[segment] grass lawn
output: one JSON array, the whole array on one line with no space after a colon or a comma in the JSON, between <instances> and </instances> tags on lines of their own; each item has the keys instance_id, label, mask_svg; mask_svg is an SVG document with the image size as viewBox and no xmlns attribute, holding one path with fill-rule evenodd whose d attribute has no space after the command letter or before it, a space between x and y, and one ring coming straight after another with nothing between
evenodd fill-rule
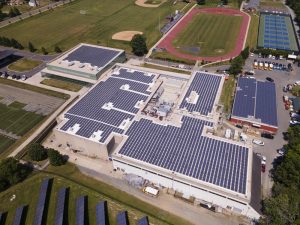
<instances>
[{"instance_id":1,"label":"grass lawn","mask_svg":"<svg viewBox=\"0 0 300 225\"><path fill-rule=\"evenodd\" d=\"M151 58L163 60L170 61L178 63L181 63L189 65L195 65L196 61L180 58L178 58L167 52L155 52L151 54Z\"/></svg>"},{"instance_id":2,"label":"grass lawn","mask_svg":"<svg viewBox=\"0 0 300 225\"><path fill-rule=\"evenodd\" d=\"M180 70L167 67L159 66L151 64L148 64L146 63L142 65L143 67L155 69L167 71L178 73L188 74L189 76L191 73L191 72Z\"/></svg>"},{"instance_id":3,"label":"grass lawn","mask_svg":"<svg viewBox=\"0 0 300 225\"><path fill-rule=\"evenodd\" d=\"M248 32L247 40L246 42L246 46L249 46L250 50L252 49L256 49L257 43L258 34L259 20L259 16L257 15L252 14L251 17L251 21L250 26Z\"/></svg>"},{"instance_id":4,"label":"grass lawn","mask_svg":"<svg viewBox=\"0 0 300 225\"><path fill-rule=\"evenodd\" d=\"M136 224L136 219L148 214L151 224L179 224L184 225L189 223L174 215L170 214L155 207L147 204L127 194L104 183L99 182L83 175L79 173L75 166L68 164L66 166L54 168L50 167L49 171L53 172L52 174L46 173L39 173L32 176L23 182L1 193L0 194L0 211L8 212L7 217L6 224L12 224L13 218L17 207L23 204L27 204L28 208L26 220L26 224L33 224L33 220L40 186L42 181L45 177L50 177L54 178L52 184L50 196L48 204L45 224L54 225L56 202L56 198L58 190L63 187L69 187L69 195L66 207L68 224L75 224L75 215L76 209L75 202L77 197L81 195L87 195L88 197L87 212L89 224L96 224L95 219L95 207L98 202L104 200L108 200L108 208L110 224L116 224L116 215L118 211L127 210L128 212L130 224ZM70 178L62 177L53 173L62 173L66 176L70 176ZM16 194L16 199L11 202L10 199L13 194ZM107 195L108 191L111 196ZM124 205L123 201L127 201Z\"/></svg>"},{"instance_id":5,"label":"grass lawn","mask_svg":"<svg viewBox=\"0 0 300 225\"><path fill-rule=\"evenodd\" d=\"M27 132L33 127L45 118L45 116L40 115L33 112L28 112L22 109L20 103L13 103L13 105L6 106L6 105L0 103L0 129L2 129L8 132L11 132L17 135L23 136L21 135L23 135Z\"/></svg>"},{"instance_id":6,"label":"grass lawn","mask_svg":"<svg viewBox=\"0 0 300 225\"><path fill-rule=\"evenodd\" d=\"M235 80L231 75L228 80L225 81L222 91L220 99L220 101L224 106L224 112L226 113L230 113L233 101L233 93L235 86Z\"/></svg>"},{"instance_id":7,"label":"grass lawn","mask_svg":"<svg viewBox=\"0 0 300 225\"><path fill-rule=\"evenodd\" d=\"M270 7L274 9L274 8L281 9L286 9L286 6L280 1L261 1L260 4L261 7Z\"/></svg>"},{"instance_id":8,"label":"grass lawn","mask_svg":"<svg viewBox=\"0 0 300 225\"><path fill-rule=\"evenodd\" d=\"M49 86L50 86L62 89L74 92L78 92L82 87L81 85L73 83L66 81L55 79L51 79L45 79L40 83Z\"/></svg>"},{"instance_id":9,"label":"grass lawn","mask_svg":"<svg viewBox=\"0 0 300 225\"><path fill-rule=\"evenodd\" d=\"M28 84L19 82L17 81L12 80L3 78L0 78L0 82L1 84L13 86L19 88L36 92L47 95L63 99L69 99L70 96L66 94L54 91L47 89L42 88Z\"/></svg>"},{"instance_id":10,"label":"grass lawn","mask_svg":"<svg viewBox=\"0 0 300 225\"><path fill-rule=\"evenodd\" d=\"M0 153L2 153L4 151L15 142L15 140L8 138L4 136L0 135Z\"/></svg>"},{"instance_id":11,"label":"grass lawn","mask_svg":"<svg viewBox=\"0 0 300 225\"><path fill-rule=\"evenodd\" d=\"M157 8L146 8L135 5L135 0L77 0L69 4L27 19L0 29L0 33L9 38L14 38L26 47L29 41L32 42L35 48L39 49L43 46L50 52L54 52L54 46L57 45L63 50L68 49L81 42L85 42L95 44L120 48L127 50L131 50L128 42L122 41L112 40L112 35L118 32L127 30L140 31L144 33L147 39L148 46L152 46L161 36L158 27L160 18L161 26L165 23L164 18L178 9L181 9L187 4L179 1L174 6L172 1L168 1ZM80 14L80 10L85 10L86 14Z\"/></svg>"},{"instance_id":12,"label":"grass lawn","mask_svg":"<svg viewBox=\"0 0 300 225\"><path fill-rule=\"evenodd\" d=\"M205 56L207 57L212 56L221 56L229 52L234 49L236 41L243 18L239 16L208 14L198 13L200 14L195 15L193 20L188 24L188 26L181 31L178 36L173 42L173 46L177 48L181 52L198 56ZM198 48L201 50L198 52L194 52L188 49L191 48Z\"/></svg>"},{"instance_id":13,"label":"grass lawn","mask_svg":"<svg viewBox=\"0 0 300 225\"><path fill-rule=\"evenodd\" d=\"M37 61L28 59L24 58L26 59L21 59L9 65L8 68L10 70L20 72L29 71L42 64L42 61Z\"/></svg>"},{"instance_id":14,"label":"grass lawn","mask_svg":"<svg viewBox=\"0 0 300 225\"><path fill-rule=\"evenodd\" d=\"M159 0L146 0L145 3L148 4L159 4L163 1Z\"/></svg>"}]
</instances>

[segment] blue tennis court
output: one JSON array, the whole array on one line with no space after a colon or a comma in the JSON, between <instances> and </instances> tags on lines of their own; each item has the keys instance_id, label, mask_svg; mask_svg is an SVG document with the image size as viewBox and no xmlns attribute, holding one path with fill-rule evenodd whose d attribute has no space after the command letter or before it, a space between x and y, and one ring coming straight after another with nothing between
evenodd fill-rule
<instances>
[{"instance_id":1,"label":"blue tennis court","mask_svg":"<svg viewBox=\"0 0 300 225\"><path fill-rule=\"evenodd\" d=\"M298 44L293 27L290 16L286 15L279 14L275 14L261 13L260 19L259 34L258 43L258 47L269 48L280 50L296 51L297 52L299 51Z\"/></svg>"}]
</instances>

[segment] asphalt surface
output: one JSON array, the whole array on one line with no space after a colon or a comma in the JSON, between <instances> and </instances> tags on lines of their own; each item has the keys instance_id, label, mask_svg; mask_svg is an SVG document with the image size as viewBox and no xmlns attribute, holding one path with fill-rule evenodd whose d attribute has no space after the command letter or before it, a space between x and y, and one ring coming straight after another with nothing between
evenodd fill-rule
<instances>
[{"instance_id":1,"label":"asphalt surface","mask_svg":"<svg viewBox=\"0 0 300 225\"><path fill-rule=\"evenodd\" d=\"M0 46L0 51L5 50L11 50L13 51L13 55L19 58L25 58L40 61L44 62L43 63L37 67L30 71L25 72L21 72L11 71L7 68L8 64L5 64L0 67L0 72L6 72L10 75L16 74L17 75L26 75L28 78L32 76L40 71L46 67L46 63L52 60L58 56L60 54L50 55L43 55L34 53L27 51L26 51L10 48Z\"/></svg>"}]
</instances>

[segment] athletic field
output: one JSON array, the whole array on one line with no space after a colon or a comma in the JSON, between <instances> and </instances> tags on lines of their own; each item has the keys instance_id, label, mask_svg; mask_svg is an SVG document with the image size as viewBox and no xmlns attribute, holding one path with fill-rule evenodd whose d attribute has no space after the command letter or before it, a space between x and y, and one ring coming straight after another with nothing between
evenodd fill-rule
<instances>
[{"instance_id":1,"label":"athletic field","mask_svg":"<svg viewBox=\"0 0 300 225\"><path fill-rule=\"evenodd\" d=\"M164 49L169 53L177 57L192 60L196 60L215 61L228 59L238 56L242 49L243 49L247 34L250 19L248 15L239 11L240 10L221 8L197 8L194 9L180 21L172 31L159 43L158 47Z\"/></svg>"},{"instance_id":2,"label":"athletic field","mask_svg":"<svg viewBox=\"0 0 300 225\"><path fill-rule=\"evenodd\" d=\"M7 27L0 29L1 36L5 36L10 38L14 38L27 47L29 41L32 42L35 48L40 49L43 45L49 52L53 52L54 46L57 45L63 50L69 49L79 43L84 42L120 48L129 50L129 42L117 41L111 39L112 35L118 32L125 31L140 31L145 34L149 46L153 45L160 37L159 24L162 27L165 22L165 17L179 9L181 9L187 4L179 1L174 6L172 1L168 1L157 8L146 8L135 5L135 0L76 0L72 3L41 14L17 23L10 25Z\"/></svg>"},{"instance_id":3,"label":"athletic field","mask_svg":"<svg viewBox=\"0 0 300 225\"><path fill-rule=\"evenodd\" d=\"M241 25L242 21L242 16L236 16L217 14L206 14L200 13L195 15L192 21L186 28L182 30L172 43L174 47L178 49L181 52L198 56L221 56L233 50L239 33L239 29Z\"/></svg>"},{"instance_id":4,"label":"athletic field","mask_svg":"<svg viewBox=\"0 0 300 225\"><path fill-rule=\"evenodd\" d=\"M294 51L298 52L299 48L294 29L290 16L286 15L275 14L269 13L261 13L260 18L259 30L258 43L258 47L266 48L270 48L280 50Z\"/></svg>"}]
</instances>

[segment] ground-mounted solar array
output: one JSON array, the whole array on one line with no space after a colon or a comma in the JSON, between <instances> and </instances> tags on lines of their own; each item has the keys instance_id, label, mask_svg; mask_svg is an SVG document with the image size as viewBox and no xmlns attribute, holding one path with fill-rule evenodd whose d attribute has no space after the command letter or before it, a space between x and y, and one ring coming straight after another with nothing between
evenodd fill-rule
<instances>
[{"instance_id":1,"label":"ground-mounted solar array","mask_svg":"<svg viewBox=\"0 0 300 225\"><path fill-rule=\"evenodd\" d=\"M147 216L144 217L138 220L137 225L149 225L149 221Z\"/></svg>"},{"instance_id":2,"label":"ground-mounted solar array","mask_svg":"<svg viewBox=\"0 0 300 225\"><path fill-rule=\"evenodd\" d=\"M106 65L112 60L119 55L121 51L112 49L100 48L98 48L93 46L83 45L78 48L72 52L66 57L65 56L64 60L73 61L78 61L82 63L88 63L92 65L90 66L96 66L100 68L105 66Z\"/></svg>"},{"instance_id":3,"label":"ground-mounted solar array","mask_svg":"<svg viewBox=\"0 0 300 225\"><path fill-rule=\"evenodd\" d=\"M99 83L86 95L71 108L65 115L68 120L61 128L62 131L71 132L75 125L79 126L79 129L75 133L76 135L87 138L91 138L95 132L101 132L100 138L96 141L105 142L110 133L114 132L119 133L125 132L121 128L126 121L131 121L139 110L139 105L146 101L150 95L149 87L155 79L155 75L133 70L129 70L122 68L106 80Z\"/></svg>"},{"instance_id":4,"label":"ground-mounted solar array","mask_svg":"<svg viewBox=\"0 0 300 225\"><path fill-rule=\"evenodd\" d=\"M96 225L106 225L110 224L108 222L108 213L107 202L105 201L101 201L103 202L99 202L96 206Z\"/></svg>"},{"instance_id":5,"label":"ground-mounted solar array","mask_svg":"<svg viewBox=\"0 0 300 225\"><path fill-rule=\"evenodd\" d=\"M259 29L258 46L260 47L281 50L295 51L298 52L299 48L292 22L290 16L286 15L274 14L262 13L260 16L260 24Z\"/></svg>"},{"instance_id":6,"label":"ground-mounted solar array","mask_svg":"<svg viewBox=\"0 0 300 225\"><path fill-rule=\"evenodd\" d=\"M127 211L121 211L123 212L119 212L117 215L117 225L129 225Z\"/></svg>"},{"instance_id":7,"label":"ground-mounted solar array","mask_svg":"<svg viewBox=\"0 0 300 225\"><path fill-rule=\"evenodd\" d=\"M210 137L203 136L202 132L204 125L212 126L212 123L194 118L186 117L182 117L182 127L176 127L171 125L165 126L154 123L150 120L142 119L133 123L126 133L129 137L121 148L119 154L169 170L190 177L221 187L240 193L246 194L248 159L249 149L240 145L233 144Z\"/></svg>"},{"instance_id":8,"label":"ground-mounted solar array","mask_svg":"<svg viewBox=\"0 0 300 225\"><path fill-rule=\"evenodd\" d=\"M13 225L21 225L23 221L24 214L25 208L28 206L24 205L22 206L21 206L16 209L16 213L14 218Z\"/></svg>"},{"instance_id":9,"label":"ground-mounted solar array","mask_svg":"<svg viewBox=\"0 0 300 225\"><path fill-rule=\"evenodd\" d=\"M276 92L276 88L274 83L266 81L257 81L256 79L244 78L239 78L238 80L237 89L234 102L232 113L233 117L245 118L254 122L261 123L273 126L278 126L277 117Z\"/></svg>"},{"instance_id":10,"label":"ground-mounted solar array","mask_svg":"<svg viewBox=\"0 0 300 225\"><path fill-rule=\"evenodd\" d=\"M44 212L46 201L47 196L48 192L49 182L50 181L49 179L45 179L42 183L40 190L38 202L36 206L35 216L34 221L34 225L40 225L42 224Z\"/></svg>"},{"instance_id":11,"label":"ground-mounted solar array","mask_svg":"<svg viewBox=\"0 0 300 225\"><path fill-rule=\"evenodd\" d=\"M62 188L58 191L57 198L56 208L55 215L55 225L64 225L64 219L65 207L66 193L67 189L66 188Z\"/></svg>"},{"instance_id":12,"label":"ground-mounted solar array","mask_svg":"<svg viewBox=\"0 0 300 225\"><path fill-rule=\"evenodd\" d=\"M189 87L185 96L181 104L180 103L180 108L184 108L188 110L190 112L197 112L203 115L207 115L212 111L218 90L219 90L221 79L222 81L222 76L205 73L199 72L198 71L195 75L193 80ZM190 97L192 92L197 93L198 97L197 101L193 102L189 102L188 98Z\"/></svg>"},{"instance_id":13,"label":"ground-mounted solar array","mask_svg":"<svg viewBox=\"0 0 300 225\"><path fill-rule=\"evenodd\" d=\"M86 211L85 213L86 196L81 196L76 199L76 225L84 225L85 223L85 215Z\"/></svg>"}]
</instances>

